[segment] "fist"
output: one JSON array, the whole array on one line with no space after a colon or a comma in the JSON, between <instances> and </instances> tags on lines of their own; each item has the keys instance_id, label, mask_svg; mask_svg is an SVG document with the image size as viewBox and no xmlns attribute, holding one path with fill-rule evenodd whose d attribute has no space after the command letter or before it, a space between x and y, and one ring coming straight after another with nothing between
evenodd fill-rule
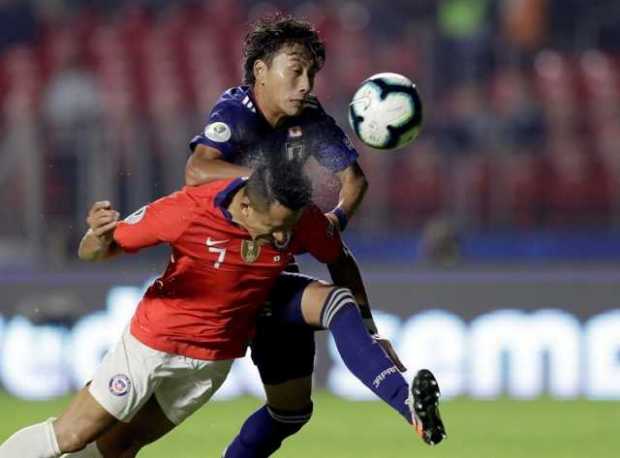
<instances>
[{"instance_id":1,"label":"fist","mask_svg":"<svg viewBox=\"0 0 620 458\"><path fill-rule=\"evenodd\" d=\"M108 201L99 201L94 203L89 212L86 221L91 231L98 237L106 238L111 237L114 230L117 224L120 214L111 207L111 203Z\"/></svg>"}]
</instances>

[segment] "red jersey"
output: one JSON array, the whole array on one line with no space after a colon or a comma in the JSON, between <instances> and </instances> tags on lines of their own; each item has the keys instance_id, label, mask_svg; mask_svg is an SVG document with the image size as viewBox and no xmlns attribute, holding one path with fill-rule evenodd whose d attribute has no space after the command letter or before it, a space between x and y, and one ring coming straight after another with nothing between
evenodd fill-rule
<instances>
[{"instance_id":1,"label":"red jersey","mask_svg":"<svg viewBox=\"0 0 620 458\"><path fill-rule=\"evenodd\" d=\"M217 181L197 187L189 187L153 202L119 223L114 233L115 242L125 251L130 252L161 243L169 243L173 251L165 273L149 287L139 305L131 323L131 333L143 343L158 350L205 360L220 360L244 356L248 340L253 336L256 315L268 297L271 288L294 254L308 252L322 263L332 262L342 253L342 244L338 231L332 230L331 225L318 207L311 205L306 208L285 246L277 247L269 243L259 244L253 241L247 231L233 222L227 208L233 196L245 184L243 179Z\"/></svg>"}]
</instances>

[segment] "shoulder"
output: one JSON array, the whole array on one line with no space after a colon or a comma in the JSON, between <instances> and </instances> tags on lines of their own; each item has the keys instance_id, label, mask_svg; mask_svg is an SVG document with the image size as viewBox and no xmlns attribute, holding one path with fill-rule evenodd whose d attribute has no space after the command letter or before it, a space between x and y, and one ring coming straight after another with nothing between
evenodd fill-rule
<instances>
[{"instance_id":1,"label":"shoulder","mask_svg":"<svg viewBox=\"0 0 620 458\"><path fill-rule=\"evenodd\" d=\"M257 114L251 98L249 94L249 89L245 86L239 86L228 89L222 94L213 108L210 115L207 128L211 130L205 131L205 135L215 141L219 142L227 140L231 134L234 136L235 132L250 129L255 125L257 118Z\"/></svg>"},{"instance_id":2,"label":"shoulder","mask_svg":"<svg viewBox=\"0 0 620 458\"><path fill-rule=\"evenodd\" d=\"M315 96L309 96L304 104L304 109L299 117L300 123L308 128L312 127L319 130L323 135L327 132L330 132L338 128L338 127L333 117L328 114Z\"/></svg>"},{"instance_id":3,"label":"shoulder","mask_svg":"<svg viewBox=\"0 0 620 458\"><path fill-rule=\"evenodd\" d=\"M304 108L301 116L308 119L318 119L329 118L329 116L324 109L316 96L310 95L305 99L304 104Z\"/></svg>"},{"instance_id":4,"label":"shoulder","mask_svg":"<svg viewBox=\"0 0 620 458\"><path fill-rule=\"evenodd\" d=\"M230 110L239 114L244 114L248 115L257 113L250 95L249 87L245 86L237 86L228 89L222 93L213 109L220 109Z\"/></svg>"}]
</instances>

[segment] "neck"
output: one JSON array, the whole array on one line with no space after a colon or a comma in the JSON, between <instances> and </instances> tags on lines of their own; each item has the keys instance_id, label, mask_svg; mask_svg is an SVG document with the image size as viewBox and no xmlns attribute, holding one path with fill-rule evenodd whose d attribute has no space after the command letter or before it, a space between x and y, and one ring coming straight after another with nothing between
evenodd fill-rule
<instances>
[{"instance_id":1,"label":"neck","mask_svg":"<svg viewBox=\"0 0 620 458\"><path fill-rule=\"evenodd\" d=\"M227 208L227 209L232 217L232 221L239 226L248 232L249 235L254 239L256 238L256 234L250 229L246 225L244 216L241 210L241 206L242 200L245 195L245 189L243 188L236 192Z\"/></svg>"},{"instance_id":2,"label":"neck","mask_svg":"<svg viewBox=\"0 0 620 458\"><path fill-rule=\"evenodd\" d=\"M232 221L247 230L243 222L243 215L241 211L241 201L245 193L243 189L240 189L233 197L230 202L227 208L228 211L232 217Z\"/></svg>"},{"instance_id":3,"label":"neck","mask_svg":"<svg viewBox=\"0 0 620 458\"><path fill-rule=\"evenodd\" d=\"M256 84L253 88L254 98L259 110L263 116L272 127L274 127L287 115L276 108L271 107L269 103L269 99L265 93L264 89L260 85Z\"/></svg>"}]
</instances>

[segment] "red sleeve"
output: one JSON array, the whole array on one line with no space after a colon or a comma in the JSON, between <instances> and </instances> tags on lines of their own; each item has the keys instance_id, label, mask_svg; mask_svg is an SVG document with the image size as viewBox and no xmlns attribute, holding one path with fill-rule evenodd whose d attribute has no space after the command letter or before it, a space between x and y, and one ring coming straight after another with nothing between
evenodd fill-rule
<instances>
[{"instance_id":1,"label":"red sleeve","mask_svg":"<svg viewBox=\"0 0 620 458\"><path fill-rule=\"evenodd\" d=\"M134 212L118 224L114 233L114 241L126 252L134 252L140 249L162 243L170 243L176 241L183 233L192 221L191 215L194 204L187 194L181 191L160 199Z\"/></svg>"},{"instance_id":2,"label":"red sleeve","mask_svg":"<svg viewBox=\"0 0 620 458\"><path fill-rule=\"evenodd\" d=\"M308 252L320 262L327 264L334 262L341 254L343 250L343 245L341 240L339 231L333 226L318 207L314 205L310 205L305 209L304 213L295 228L295 235L294 254L299 254Z\"/></svg>"}]
</instances>

